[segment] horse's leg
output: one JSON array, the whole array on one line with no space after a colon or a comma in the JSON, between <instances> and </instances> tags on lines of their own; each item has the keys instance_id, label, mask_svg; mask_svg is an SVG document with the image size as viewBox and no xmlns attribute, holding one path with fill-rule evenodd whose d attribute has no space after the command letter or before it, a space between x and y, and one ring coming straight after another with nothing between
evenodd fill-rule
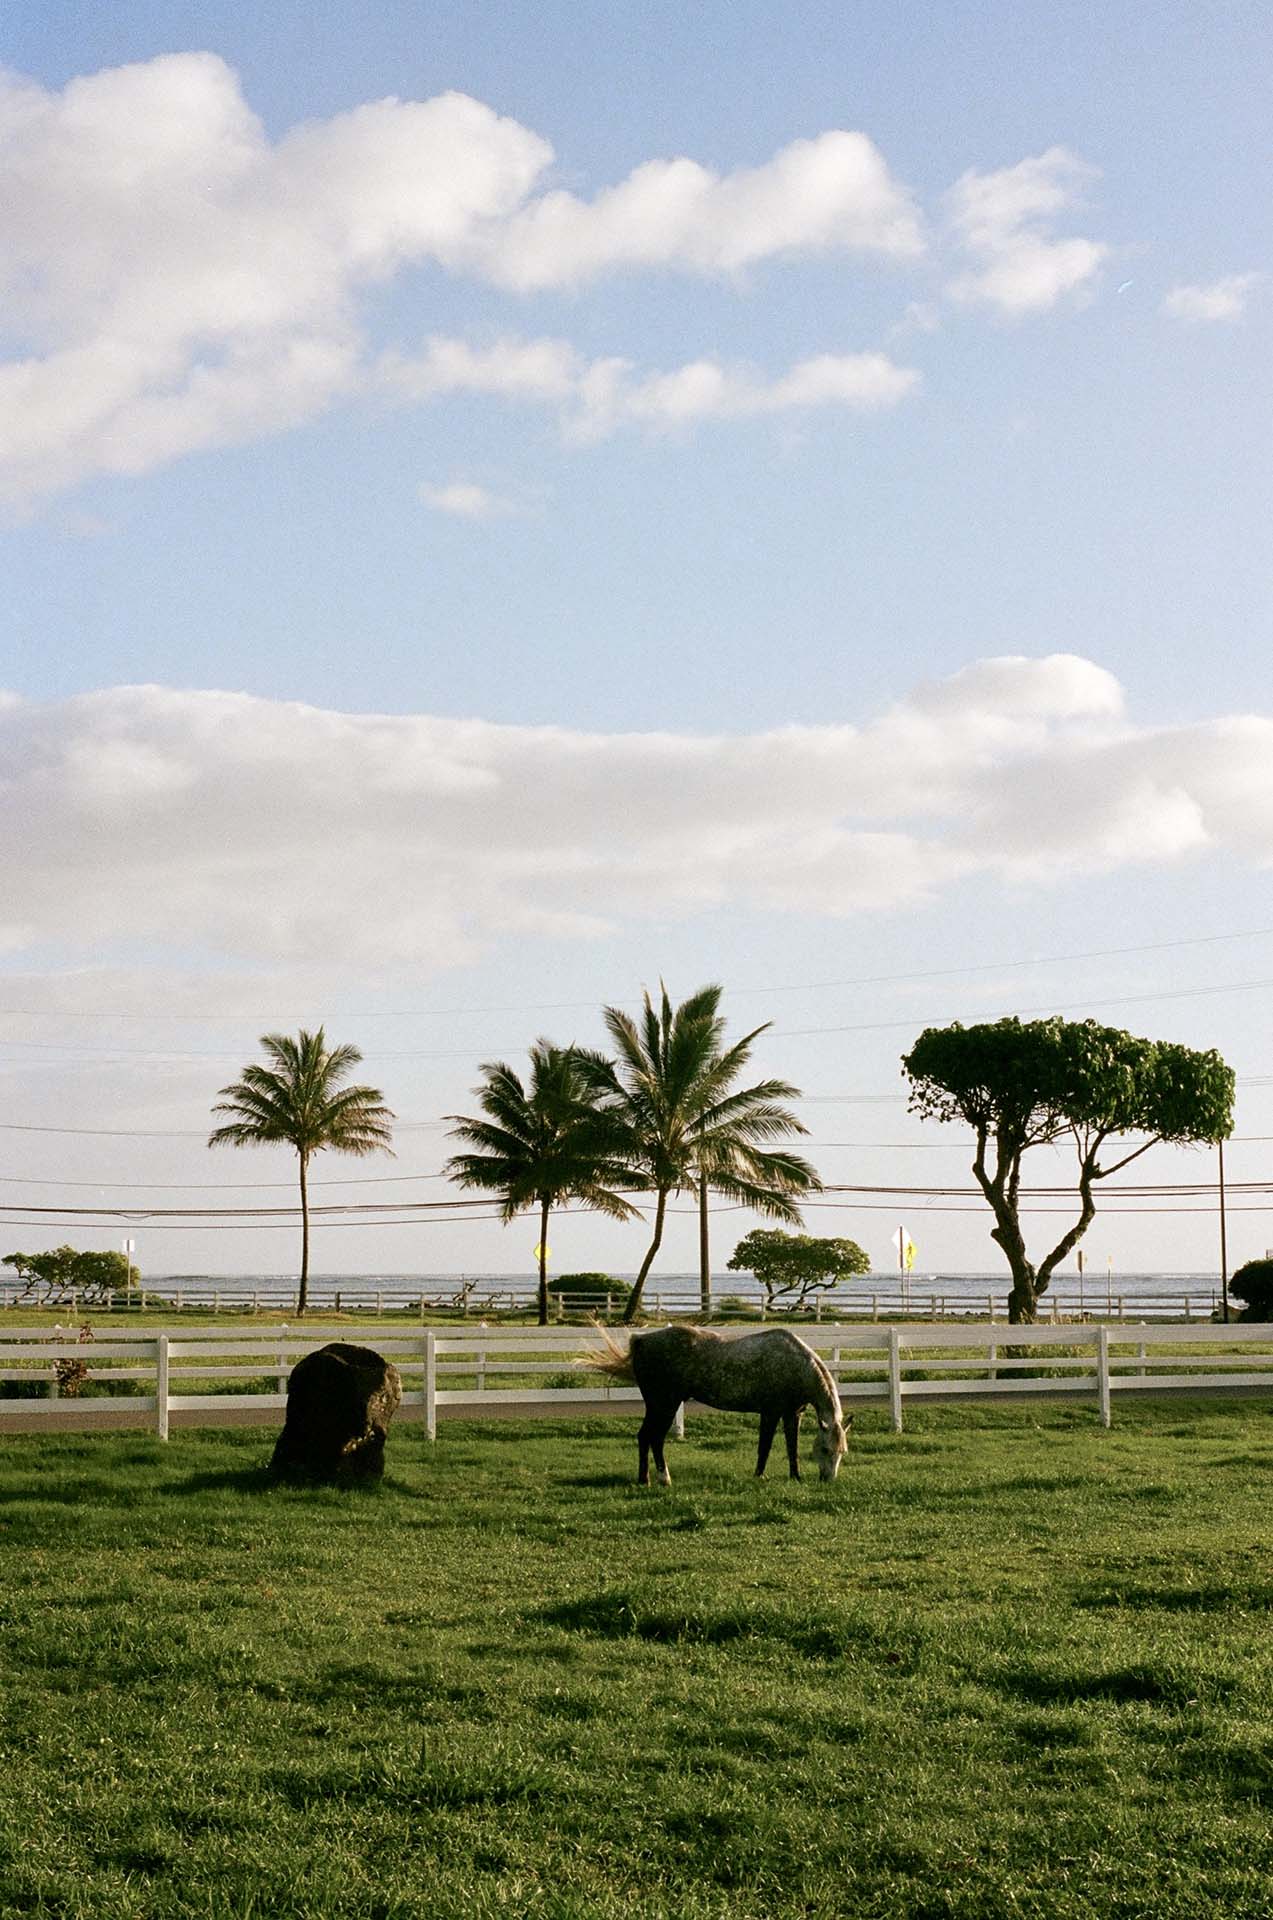
<instances>
[{"instance_id":1,"label":"horse's leg","mask_svg":"<svg viewBox=\"0 0 1273 1920\"><path fill-rule=\"evenodd\" d=\"M790 1478L797 1480L801 1478L799 1469L798 1446L800 1426L803 1409L799 1408L782 1416L788 1456Z\"/></svg>"},{"instance_id":2,"label":"horse's leg","mask_svg":"<svg viewBox=\"0 0 1273 1920\"><path fill-rule=\"evenodd\" d=\"M677 1401L662 1406L651 1417L650 1442L660 1483L666 1486L671 1484L671 1476L665 1461L663 1447L665 1439L673 1423L681 1401Z\"/></svg>"},{"instance_id":3,"label":"horse's leg","mask_svg":"<svg viewBox=\"0 0 1273 1920\"><path fill-rule=\"evenodd\" d=\"M760 1425L756 1472L757 1477L763 1476L778 1423L779 1415L765 1410L760 1417Z\"/></svg>"},{"instance_id":4,"label":"horse's leg","mask_svg":"<svg viewBox=\"0 0 1273 1920\"><path fill-rule=\"evenodd\" d=\"M638 1434L639 1465L638 1476L638 1485L649 1486L649 1459L651 1420L650 1411L647 1404Z\"/></svg>"},{"instance_id":5,"label":"horse's leg","mask_svg":"<svg viewBox=\"0 0 1273 1920\"><path fill-rule=\"evenodd\" d=\"M659 1479L664 1486L671 1483L663 1452L663 1442L672 1424L679 1403L647 1402L645 1415L638 1434L639 1458L638 1485L649 1485L649 1456L652 1451Z\"/></svg>"}]
</instances>

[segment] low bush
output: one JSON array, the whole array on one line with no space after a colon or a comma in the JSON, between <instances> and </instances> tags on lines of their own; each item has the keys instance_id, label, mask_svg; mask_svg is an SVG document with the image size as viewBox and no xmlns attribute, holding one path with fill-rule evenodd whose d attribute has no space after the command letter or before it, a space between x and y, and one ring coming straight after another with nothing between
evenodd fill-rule
<instances>
[{"instance_id":1,"label":"low bush","mask_svg":"<svg viewBox=\"0 0 1273 1920\"><path fill-rule=\"evenodd\" d=\"M1263 1258L1247 1262L1234 1273L1229 1283L1229 1293L1247 1304L1242 1315L1243 1320L1262 1322L1273 1320L1273 1258Z\"/></svg>"},{"instance_id":2,"label":"low bush","mask_svg":"<svg viewBox=\"0 0 1273 1920\"><path fill-rule=\"evenodd\" d=\"M628 1285L602 1272L561 1273L548 1281L548 1290L550 1295L560 1298L564 1305L592 1310L609 1310L621 1313L626 1307L630 1292Z\"/></svg>"}]
</instances>

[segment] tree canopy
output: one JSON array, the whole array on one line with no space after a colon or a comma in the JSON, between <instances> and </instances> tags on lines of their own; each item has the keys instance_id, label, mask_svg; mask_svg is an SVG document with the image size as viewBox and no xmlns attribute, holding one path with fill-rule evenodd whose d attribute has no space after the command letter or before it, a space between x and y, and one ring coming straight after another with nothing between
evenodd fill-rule
<instances>
[{"instance_id":1,"label":"tree canopy","mask_svg":"<svg viewBox=\"0 0 1273 1920\"><path fill-rule=\"evenodd\" d=\"M124 1253L111 1250L78 1250L65 1244L53 1249L36 1253L14 1252L4 1256L1 1263L14 1269L23 1286L23 1292L47 1303L61 1302L75 1295L83 1303L107 1301L116 1291L126 1289L137 1270Z\"/></svg>"},{"instance_id":2,"label":"tree canopy","mask_svg":"<svg viewBox=\"0 0 1273 1920\"><path fill-rule=\"evenodd\" d=\"M736 1084L766 1023L727 1046L719 1004L722 988L713 983L674 1007L664 987L657 1003L646 992L640 1020L615 1007L604 1008L605 1023L618 1055L617 1063L584 1056L607 1117L617 1129L618 1145L634 1186L655 1194L653 1231L625 1309L624 1320L633 1320L640 1308L645 1282L662 1240L669 1194L692 1191L703 1176L717 1193L771 1217L800 1224L797 1196L821 1185L815 1169L801 1157L763 1143L806 1130L783 1102L799 1097L798 1089L780 1080L763 1080L743 1089Z\"/></svg>"},{"instance_id":3,"label":"tree canopy","mask_svg":"<svg viewBox=\"0 0 1273 1920\"><path fill-rule=\"evenodd\" d=\"M972 1169L996 1219L991 1235L1004 1251L1012 1274L1011 1319L1030 1321L1057 1265L1075 1248L1095 1214L1094 1187L1158 1143L1217 1143L1231 1132L1235 1075L1218 1053L1140 1037L1090 1020L1075 1022L1056 1017L1026 1022L1014 1017L988 1023L925 1029L901 1063L911 1083L910 1108L924 1119L968 1124L977 1139ZM1069 1136L1077 1152L1078 1218L1037 1265L1029 1259L1020 1223L1020 1180L1023 1154ZM1107 1148L1114 1156L1102 1165Z\"/></svg>"},{"instance_id":4,"label":"tree canopy","mask_svg":"<svg viewBox=\"0 0 1273 1920\"><path fill-rule=\"evenodd\" d=\"M462 1187L498 1194L505 1223L530 1207L540 1209L540 1236L537 1256L539 1322L548 1321L548 1226L552 1209L569 1198L577 1201L618 1221L634 1218L637 1210L614 1189L629 1182L627 1165L616 1145L616 1131L600 1111L595 1079L606 1063L593 1056L591 1076L584 1070L589 1057L579 1049L557 1047L542 1038L531 1047L529 1084L503 1061L483 1064L483 1082L475 1091L481 1117L454 1115L450 1137L463 1141L470 1150L453 1156L444 1171Z\"/></svg>"},{"instance_id":5,"label":"tree canopy","mask_svg":"<svg viewBox=\"0 0 1273 1920\"><path fill-rule=\"evenodd\" d=\"M847 1279L870 1271L870 1260L863 1248L851 1239L788 1234L778 1229L754 1229L739 1242L727 1264L728 1270L751 1272L766 1291L767 1305L790 1304L795 1311L803 1307L811 1293L830 1288Z\"/></svg>"},{"instance_id":6,"label":"tree canopy","mask_svg":"<svg viewBox=\"0 0 1273 1920\"><path fill-rule=\"evenodd\" d=\"M389 1151L393 1116L377 1087L341 1085L363 1057L355 1045L328 1046L322 1026L315 1033L301 1029L296 1037L272 1033L261 1036L260 1044L272 1064L251 1063L244 1068L240 1080L221 1089L212 1113L230 1117L209 1136L208 1146L287 1144L298 1154L303 1247L296 1310L303 1314L307 1305L309 1245L308 1165L314 1153L328 1149L361 1157L376 1151Z\"/></svg>"}]
</instances>

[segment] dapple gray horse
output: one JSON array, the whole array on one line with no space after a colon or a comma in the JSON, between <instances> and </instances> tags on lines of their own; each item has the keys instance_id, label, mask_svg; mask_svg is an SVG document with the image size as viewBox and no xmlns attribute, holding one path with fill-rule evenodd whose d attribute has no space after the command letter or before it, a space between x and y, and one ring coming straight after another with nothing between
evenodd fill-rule
<instances>
[{"instance_id":1,"label":"dapple gray horse","mask_svg":"<svg viewBox=\"0 0 1273 1920\"><path fill-rule=\"evenodd\" d=\"M803 1408L813 1405L819 1422L814 1454L822 1480L834 1480L846 1447L846 1426L834 1378L817 1354L794 1333L779 1327L731 1338L702 1328L673 1326L633 1335L626 1352L602 1333L605 1349L588 1357L587 1363L616 1378L634 1379L645 1401L645 1414L638 1436L640 1485L648 1485L651 1452L661 1483L671 1484L662 1446L682 1402L691 1398L714 1408L759 1413L760 1427L756 1474L763 1475L779 1421L783 1424L791 1478L799 1480L798 1435Z\"/></svg>"}]
</instances>

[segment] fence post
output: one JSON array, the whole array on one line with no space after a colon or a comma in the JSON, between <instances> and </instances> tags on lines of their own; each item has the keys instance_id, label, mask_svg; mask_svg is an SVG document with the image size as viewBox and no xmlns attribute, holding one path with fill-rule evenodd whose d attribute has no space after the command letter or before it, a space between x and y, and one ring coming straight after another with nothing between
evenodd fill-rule
<instances>
[{"instance_id":1,"label":"fence post","mask_svg":"<svg viewBox=\"0 0 1273 1920\"><path fill-rule=\"evenodd\" d=\"M1192 1303L1190 1295L1185 1295L1185 1319L1187 1324L1192 1322Z\"/></svg>"},{"instance_id":2,"label":"fence post","mask_svg":"<svg viewBox=\"0 0 1273 1920\"><path fill-rule=\"evenodd\" d=\"M165 1442L169 1439L169 1337L161 1333L156 1340L156 1429L159 1440Z\"/></svg>"},{"instance_id":3,"label":"fence post","mask_svg":"<svg viewBox=\"0 0 1273 1920\"><path fill-rule=\"evenodd\" d=\"M685 1432L685 1414L684 1401L678 1408L674 1421L673 1430L674 1437L679 1440L683 1440Z\"/></svg>"},{"instance_id":4,"label":"fence post","mask_svg":"<svg viewBox=\"0 0 1273 1920\"><path fill-rule=\"evenodd\" d=\"M425 1416L426 1436L428 1440L435 1441L437 1436L436 1402L437 1383L436 1368L436 1333L430 1328L424 1336L425 1384Z\"/></svg>"},{"instance_id":5,"label":"fence post","mask_svg":"<svg viewBox=\"0 0 1273 1920\"><path fill-rule=\"evenodd\" d=\"M996 1318L995 1299L993 1293L987 1295L988 1309L988 1317L991 1324L995 1323Z\"/></svg>"},{"instance_id":6,"label":"fence post","mask_svg":"<svg viewBox=\"0 0 1273 1920\"><path fill-rule=\"evenodd\" d=\"M1108 1429L1111 1424L1111 1393L1109 1339L1108 1325L1101 1325L1097 1331L1098 1387L1101 1425Z\"/></svg>"},{"instance_id":7,"label":"fence post","mask_svg":"<svg viewBox=\"0 0 1273 1920\"><path fill-rule=\"evenodd\" d=\"M872 1308L871 1315L872 1323L878 1323L878 1294L873 1293L872 1298Z\"/></svg>"},{"instance_id":8,"label":"fence post","mask_svg":"<svg viewBox=\"0 0 1273 1920\"><path fill-rule=\"evenodd\" d=\"M903 1431L902 1404L901 1350L900 1329L893 1325L889 1330L888 1358L890 1410L892 1431L899 1432Z\"/></svg>"},{"instance_id":9,"label":"fence post","mask_svg":"<svg viewBox=\"0 0 1273 1920\"><path fill-rule=\"evenodd\" d=\"M484 1392L486 1385L486 1360L487 1352L486 1345L478 1346L475 1370L476 1380L476 1389Z\"/></svg>"},{"instance_id":10,"label":"fence post","mask_svg":"<svg viewBox=\"0 0 1273 1920\"><path fill-rule=\"evenodd\" d=\"M988 1344L988 1359L989 1363L988 1378L991 1382L997 1381L998 1376L997 1363L997 1340L993 1337Z\"/></svg>"}]
</instances>

